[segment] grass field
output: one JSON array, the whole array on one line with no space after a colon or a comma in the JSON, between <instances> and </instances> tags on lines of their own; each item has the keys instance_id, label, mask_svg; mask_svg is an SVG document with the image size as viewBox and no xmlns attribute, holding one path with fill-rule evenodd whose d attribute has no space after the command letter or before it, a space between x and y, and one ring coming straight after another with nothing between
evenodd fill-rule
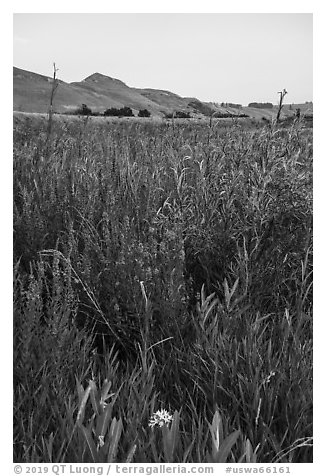
<instances>
[{"instance_id":1,"label":"grass field","mask_svg":"<svg viewBox=\"0 0 326 476\"><path fill-rule=\"evenodd\" d=\"M28 118L15 122L14 135L14 462L23 462L263 462L312 462L312 131L299 121L286 128L281 126L243 126L240 122L216 123L129 121L54 121L51 136L47 134L46 123Z\"/></svg>"}]
</instances>

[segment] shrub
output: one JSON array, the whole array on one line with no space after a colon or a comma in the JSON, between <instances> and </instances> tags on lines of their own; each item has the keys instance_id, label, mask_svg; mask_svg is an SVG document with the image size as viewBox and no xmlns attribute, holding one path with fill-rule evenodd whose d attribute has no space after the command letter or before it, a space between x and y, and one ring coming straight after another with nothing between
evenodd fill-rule
<instances>
[{"instance_id":1,"label":"shrub","mask_svg":"<svg viewBox=\"0 0 326 476\"><path fill-rule=\"evenodd\" d=\"M248 106L249 107L261 109L272 109L274 107L272 103L263 103L251 102L253 103L249 103Z\"/></svg>"},{"instance_id":2,"label":"shrub","mask_svg":"<svg viewBox=\"0 0 326 476\"><path fill-rule=\"evenodd\" d=\"M189 112L180 111L176 111L172 113L167 113L166 112L165 117L169 119L172 118L180 119L185 118L191 118L191 116Z\"/></svg>"},{"instance_id":3,"label":"shrub","mask_svg":"<svg viewBox=\"0 0 326 476\"><path fill-rule=\"evenodd\" d=\"M138 117L150 117L151 115L151 113L146 109L142 109L144 110L140 110L138 114Z\"/></svg>"},{"instance_id":4,"label":"shrub","mask_svg":"<svg viewBox=\"0 0 326 476\"><path fill-rule=\"evenodd\" d=\"M82 104L80 108L77 109L75 113L79 115L92 115L92 111L86 104Z\"/></svg>"},{"instance_id":5,"label":"shrub","mask_svg":"<svg viewBox=\"0 0 326 476\"><path fill-rule=\"evenodd\" d=\"M104 111L104 116L126 117L130 117L134 116L134 115L131 108L127 107L124 107L119 109L115 108L110 108Z\"/></svg>"},{"instance_id":6,"label":"shrub","mask_svg":"<svg viewBox=\"0 0 326 476\"><path fill-rule=\"evenodd\" d=\"M242 118L249 117L247 114L243 113L239 114L229 113L219 112L215 112L212 117L217 118Z\"/></svg>"}]
</instances>

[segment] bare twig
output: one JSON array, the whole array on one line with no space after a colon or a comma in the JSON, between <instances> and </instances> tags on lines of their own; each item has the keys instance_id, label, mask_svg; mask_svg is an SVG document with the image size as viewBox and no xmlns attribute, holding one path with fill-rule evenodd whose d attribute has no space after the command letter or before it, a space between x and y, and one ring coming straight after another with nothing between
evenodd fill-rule
<instances>
[{"instance_id":1,"label":"bare twig","mask_svg":"<svg viewBox=\"0 0 326 476\"><path fill-rule=\"evenodd\" d=\"M58 87L59 83L57 78L57 74L58 68L57 69L55 63L53 63L53 77L51 93L50 98L50 103L48 115L48 120L47 137L49 138L51 133L52 127L53 107L53 103L54 97Z\"/></svg>"},{"instance_id":2,"label":"bare twig","mask_svg":"<svg viewBox=\"0 0 326 476\"><path fill-rule=\"evenodd\" d=\"M287 93L286 89L282 89L284 90L277 93L280 94L280 98L279 102L277 115L276 119L276 123L278 123L280 118L281 111L283 106L283 102L284 98Z\"/></svg>"}]
</instances>

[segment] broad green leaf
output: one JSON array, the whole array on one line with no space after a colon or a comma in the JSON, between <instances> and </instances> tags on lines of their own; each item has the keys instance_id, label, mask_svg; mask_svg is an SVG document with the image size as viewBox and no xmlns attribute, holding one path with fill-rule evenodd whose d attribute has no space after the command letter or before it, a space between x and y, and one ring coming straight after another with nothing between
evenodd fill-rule
<instances>
[{"instance_id":1,"label":"broad green leaf","mask_svg":"<svg viewBox=\"0 0 326 476\"><path fill-rule=\"evenodd\" d=\"M246 453L245 451L246 461L248 463L256 463L257 461L256 455L253 451L253 449L251 443L249 439L247 439L246 442Z\"/></svg>"},{"instance_id":2,"label":"broad green leaf","mask_svg":"<svg viewBox=\"0 0 326 476\"><path fill-rule=\"evenodd\" d=\"M108 404L106 408L102 414L98 415L96 419L96 435L97 437L101 436L105 437L111 417L113 405L112 404Z\"/></svg>"},{"instance_id":3,"label":"broad green leaf","mask_svg":"<svg viewBox=\"0 0 326 476\"><path fill-rule=\"evenodd\" d=\"M239 282L239 278L237 278L234 284L233 285L233 286L230 293L230 297L231 299L233 295L237 288Z\"/></svg>"},{"instance_id":4,"label":"broad green leaf","mask_svg":"<svg viewBox=\"0 0 326 476\"><path fill-rule=\"evenodd\" d=\"M98 459L98 455L96 447L90 432L89 429L85 428L82 424L80 424L80 428L85 439L90 452L94 463L96 463L100 462Z\"/></svg>"},{"instance_id":5,"label":"broad green leaf","mask_svg":"<svg viewBox=\"0 0 326 476\"><path fill-rule=\"evenodd\" d=\"M136 450L137 449L137 445L135 444L133 445L132 445L128 453L125 463L132 463L133 458Z\"/></svg>"},{"instance_id":6,"label":"broad green leaf","mask_svg":"<svg viewBox=\"0 0 326 476\"><path fill-rule=\"evenodd\" d=\"M116 461L115 460L117 451L120 438L123 426L122 427L122 422L119 418L118 422L115 417L112 421L110 431L110 445L107 460L108 463Z\"/></svg>"},{"instance_id":7,"label":"broad green leaf","mask_svg":"<svg viewBox=\"0 0 326 476\"><path fill-rule=\"evenodd\" d=\"M93 409L95 414L98 415L99 415L100 411L100 398L99 393L97 389L95 382L93 387L92 385L92 388L90 392L90 397Z\"/></svg>"},{"instance_id":8,"label":"broad green leaf","mask_svg":"<svg viewBox=\"0 0 326 476\"><path fill-rule=\"evenodd\" d=\"M90 381L90 382L86 390L85 391L80 404L79 410L77 415L76 424L81 424L84 418L86 404L90 393L94 385L95 385L93 381Z\"/></svg>"},{"instance_id":9,"label":"broad green leaf","mask_svg":"<svg viewBox=\"0 0 326 476\"><path fill-rule=\"evenodd\" d=\"M217 409L213 417L212 424L209 424L209 426L212 438L212 457L214 458L219 450L220 446L220 443L223 439L223 429L222 418L220 413Z\"/></svg>"},{"instance_id":10,"label":"broad green leaf","mask_svg":"<svg viewBox=\"0 0 326 476\"><path fill-rule=\"evenodd\" d=\"M175 411L173 417L172 423L170 428L166 426L162 427L163 446L164 450L165 458L165 462L169 463L173 463L173 456L178 442L179 434L179 423L180 417L178 411Z\"/></svg>"},{"instance_id":11,"label":"broad green leaf","mask_svg":"<svg viewBox=\"0 0 326 476\"><path fill-rule=\"evenodd\" d=\"M82 385L78 380L77 377L75 377L77 390L78 396L79 405L81 404L83 397L84 393L84 389Z\"/></svg>"},{"instance_id":12,"label":"broad green leaf","mask_svg":"<svg viewBox=\"0 0 326 476\"><path fill-rule=\"evenodd\" d=\"M218 463L226 463L227 459L230 454L232 448L238 438L240 434L240 430L237 430L232 433L221 443L220 448L218 452L216 460L213 462Z\"/></svg>"}]
</instances>

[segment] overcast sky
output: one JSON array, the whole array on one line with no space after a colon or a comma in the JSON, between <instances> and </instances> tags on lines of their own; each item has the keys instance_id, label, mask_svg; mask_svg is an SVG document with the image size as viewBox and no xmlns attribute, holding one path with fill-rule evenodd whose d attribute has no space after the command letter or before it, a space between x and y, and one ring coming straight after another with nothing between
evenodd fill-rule
<instances>
[{"instance_id":1,"label":"overcast sky","mask_svg":"<svg viewBox=\"0 0 326 476\"><path fill-rule=\"evenodd\" d=\"M256 13L236 13L232 14L210 13L205 14L191 13L172 14L156 13L86 14L30 13L14 15L14 66L48 76L52 75L54 60L59 70L59 78L66 82L79 81L93 73L98 72L121 80L132 87L165 89L186 97L196 97L202 101L235 102L245 105L252 101L277 103L278 91L287 88L286 103L299 103L312 100L313 66L313 40L312 14L302 13Z\"/></svg>"}]
</instances>

